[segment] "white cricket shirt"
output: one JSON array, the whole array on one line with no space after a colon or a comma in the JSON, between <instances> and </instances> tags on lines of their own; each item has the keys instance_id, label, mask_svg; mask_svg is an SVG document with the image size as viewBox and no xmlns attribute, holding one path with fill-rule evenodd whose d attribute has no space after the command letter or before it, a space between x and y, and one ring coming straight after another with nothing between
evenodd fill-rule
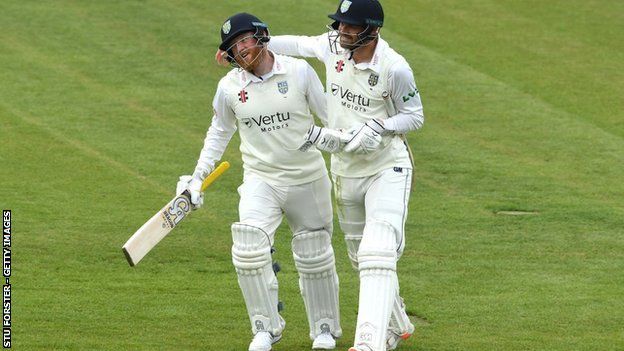
<instances>
[{"instance_id":1,"label":"white cricket shirt","mask_svg":"<svg viewBox=\"0 0 624 351\"><path fill-rule=\"evenodd\" d=\"M420 128L424 122L423 109L418 90L415 83L412 71L405 59L388 46L386 41L379 38L374 54L370 62L357 64L350 58L347 52L337 54L331 53L327 33L316 37L298 36L273 36L269 44L270 49L283 54L316 58L324 62L326 67L326 87L328 99L328 127L336 129L348 129L358 123L364 123L372 119L383 120L385 128L396 133L383 137L381 147L373 153L365 155L343 152L332 154L331 173L346 177L366 177L392 167L412 168L407 147L399 135Z\"/></svg>"},{"instance_id":2,"label":"white cricket shirt","mask_svg":"<svg viewBox=\"0 0 624 351\"><path fill-rule=\"evenodd\" d=\"M274 62L272 70L262 77L257 77L250 73L239 69L233 69L220 80L213 102L214 114L195 171L203 171L213 168L216 161L220 159L234 132L238 129L241 141L240 148L245 174L254 174L272 185L295 185L307 183L325 176L327 172L321 153L317 150L302 152L297 150L303 142L303 137L314 120L311 111L327 124L326 99L321 82L311 66L304 60L274 54Z\"/></svg>"}]
</instances>

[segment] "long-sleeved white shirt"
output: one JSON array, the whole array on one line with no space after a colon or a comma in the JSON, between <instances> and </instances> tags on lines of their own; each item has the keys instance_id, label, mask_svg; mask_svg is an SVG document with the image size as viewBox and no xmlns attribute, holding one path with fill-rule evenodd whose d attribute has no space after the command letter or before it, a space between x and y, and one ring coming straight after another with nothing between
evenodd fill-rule
<instances>
[{"instance_id":1,"label":"long-sleeved white shirt","mask_svg":"<svg viewBox=\"0 0 624 351\"><path fill-rule=\"evenodd\" d=\"M327 112L326 97L320 80L308 63L303 60L274 54L274 64L272 70L261 78L243 70L233 69L219 82L213 102L214 116L205 138L195 172L202 172L214 168L214 164L221 158L227 145L237 128L241 138L240 149L246 174L255 174L270 184L281 185L293 185L306 183L318 179L327 173L324 161L319 151L315 150L303 153L296 149L302 144L306 131L313 122L312 112L325 124L327 124Z\"/></svg>"},{"instance_id":2,"label":"long-sleeved white shirt","mask_svg":"<svg viewBox=\"0 0 624 351\"><path fill-rule=\"evenodd\" d=\"M384 40L380 38L370 62L356 64L347 53L331 53L327 33L316 37L296 36L280 36L272 37L269 47L278 53L307 57L315 57L325 63L327 79L326 84L328 100L328 123L330 128L347 129L358 123L365 123L372 119L382 120L386 129L393 131L395 134L384 136L380 148L373 153L365 155L342 152L332 155L332 172L338 175L348 177L359 177L368 176L391 167L412 168L407 147L399 135L419 128L424 124L423 108L411 69L403 57L390 48Z\"/></svg>"},{"instance_id":3,"label":"long-sleeved white shirt","mask_svg":"<svg viewBox=\"0 0 624 351\"><path fill-rule=\"evenodd\" d=\"M384 120L384 127L399 134L421 128L424 123L423 108L418 89L417 89L412 70L406 60L399 60L388 70L388 83L390 95L394 109L394 113ZM332 65L336 62L329 62L331 54L327 34L316 36L297 36L289 35L273 36L269 44L270 49L280 54L304 57L314 57L328 65ZM375 62L375 57L379 57L389 47L386 41L380 38L372 62L354 65L357 69L362 70L370 69L374 70L379 67L380 61ZM344 59L349 60L346 54ZM327 87L329 93L331 87Z\"/></svg>"}]
</instances>

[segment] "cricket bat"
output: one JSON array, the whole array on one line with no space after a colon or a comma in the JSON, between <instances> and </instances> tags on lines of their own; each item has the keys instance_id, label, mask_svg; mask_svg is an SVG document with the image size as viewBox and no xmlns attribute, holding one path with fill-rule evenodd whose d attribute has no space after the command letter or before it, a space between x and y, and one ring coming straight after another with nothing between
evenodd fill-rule
<instances>
[{"instance_id":1,"label":"cricket bat","mask_svg":"<svg viewBox=\"0 0 624 351\"><path fill-rule=\"evenodd\" d=\"M122 247L123 252L130 266L134 266L186 217L191 211L190 191L186 190L178 195L136 231ZM226 160L220 164L212 173L207 176L202 185L202 192L209 186L223 173L231 166Z\"/></svg>"}]
</instances>

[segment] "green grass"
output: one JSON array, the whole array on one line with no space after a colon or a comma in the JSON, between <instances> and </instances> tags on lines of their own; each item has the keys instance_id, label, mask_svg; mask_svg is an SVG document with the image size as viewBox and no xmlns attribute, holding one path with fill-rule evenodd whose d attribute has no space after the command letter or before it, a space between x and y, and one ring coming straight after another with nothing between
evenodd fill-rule
<instances>
[{"instance_id":1,"label":"green grass","mask_svg":"<svg viewBox=\"0 0 624 351\"><path fill-rule=\"evenodd\" d=\"M250 329L230 258L229 224L237 219L237 191L242 171L236 136L224 156L234 166L207 194L206 208L197 212L134 268L128 268L120 249L125 240L171 197L178 176L192 171L211 117L211 101L218 80L227 72L212 61L222 20L236 11L251 11L269 23L273 34L320 34L336 6L334 1L23 1L1 1L0 5L0 207L13 209L13 343L20 350L246 350ZM427 115L424 129L409 136L417 158L416 186L411 198L407 248L398 266L402 292L417 323L416 336L399 350L624 350L624 80L624 3L620 1L384 1L387 22L382 35L412 64ZM309 350L306 322L289 247L289 234L285 226L279 229L277 258L282 262L280 293L286 304L287 331L275 350ZM340 277L344 336L337 349L348 349L353 338L357 298L357 279L348 262L339 230L334 237ZM537 212L526 216L497 215L504 210Z\"/></svg>"}]
</instances>

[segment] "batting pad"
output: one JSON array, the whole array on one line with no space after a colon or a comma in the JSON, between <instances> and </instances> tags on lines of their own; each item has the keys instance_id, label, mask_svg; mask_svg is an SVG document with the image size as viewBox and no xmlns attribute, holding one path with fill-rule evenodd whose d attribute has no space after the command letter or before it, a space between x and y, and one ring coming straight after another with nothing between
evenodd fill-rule
<instances>
[{"instance_id":1,"label":"batting pad","mask_svg":"<svg viewBox=\"0 0 624 351\"><path fill-rule=\"evenodd\" d=\"M389 325L390 316L396 294L398 283L396 274L397 246L396 232L390 224L384 221L371 220L366 224L358 253L358 259L360 278L359 309L355 337L355 346L368 346L372 351L385 350L387 329Z\"/></svg>"},{"instance_id":2,"label":"batting pad","mask_svg":"<svg viewBox=\"0 0 624 351\"><path fill-rule=\"evenodd\" d=\"M233 240L232 253L232 260L237 272L239 285L243 294L254 335L260 331L266 331L275 336L281 335L283 328L277 308L278 302L278 282L272 267L271 246L268 234L259 228L241 223L234 223L231 227Z\"/></svg>"},{"instance_id":3,"label":"batting pad","mask_svg":"<svg viewBox=\"0 0 624 351\"><path fill-rule=\"evenodd\" d=\"M358 253L359 246L362 239L362 234L365 223L363 222L352 222L340 221L340 226L344 233L344 237L346 245L349 258L353 268L358 271L357 251Z\"/></svg>"},{"instance_id":4,"label":"batting pad","mask_svg":"<svg viewBox=\"0 0 624 351\"><path fill-rule=\"evenodd\" d=\"M391 317L389 323L389 329L398 335L402 335L406 333L413 332L414 327L405 310L403 300L399 295L398 285L396 292L392 308ZM354 269L358 270L357 254L362 238L361 232L364 225L364 223L341 222L341 229L345 232L344 236L349 258ZM356 234L359 228L361 234Z\"/></svg>"},{"instance_id":5,"label":"batting pad","mask_svg":"<svg viewBox=\"0 0 624 351\"><path fill-rule=\"evenodd\" d=\"M392 312L389 324L389 329L398 335L403 335L407 333L411 334L414 330L414 326L408 316L405 310L405 306L402 298L399 295L398 286L393 303Z\"/></svg>"},{"instance_id":6,"label":"batting pad","mask_svg":"<svg viewBox=\"0 0 624 351\"><path fill-rule=\"evenodd\" d=\"M326 230L296 234L292 241L292 248L294 260L300 277L299 283L308 318L310 330L310 337L313 341L321 332L329 332L336 338L343 334L340 326L338 277L336 271L334 254L331 244L331 236Z\"/></svg>"}]
</instances>

